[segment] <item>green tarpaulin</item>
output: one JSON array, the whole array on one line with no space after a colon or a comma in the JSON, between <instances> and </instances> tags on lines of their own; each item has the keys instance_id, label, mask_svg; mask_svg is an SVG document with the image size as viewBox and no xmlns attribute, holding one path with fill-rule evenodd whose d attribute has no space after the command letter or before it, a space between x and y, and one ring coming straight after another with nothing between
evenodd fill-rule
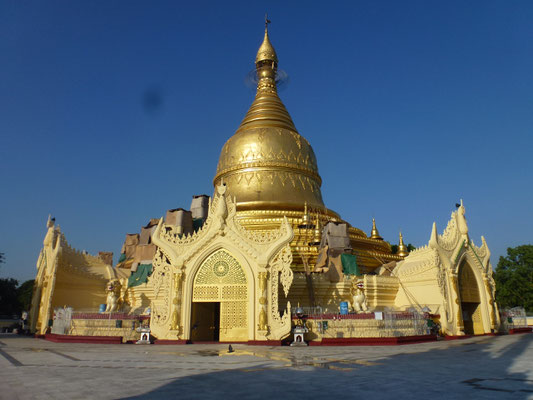
<instances>
[{"instance_id":1,"label":"green tarpaulin","mask_svg":"<svg viewBox=\"0 0 533 400\"><path fill-rule=\"evenodd\" d=\"M126 254L124 253L123 252L120 256L119 261L118 259L118 263L122 262L126 260Z\"/></svg>"},{"instance_id":2,"label":"green tarpaulin","mask_svg":"<svg viewBox=\"0 0 533 400\"><path fill-rule=\"evenodd\" d=\"M147 278L151 275L152 271L152 264L140 264L137 268L137 269L128 279L128 287L132 287L140 285L147 282Z\"/></svg>"},{"instance_id":3,"label":"green tarpaulin","mask_svg":"<svg viewBox=\"0 0 533 400\"><path fill-rule=\"evenodd\" d=\"M341 254L341 260L343 269L343 273L347 275L361 275L358 267L356 257L355 255L347 254Z\"/></svg>"}]
</instances>

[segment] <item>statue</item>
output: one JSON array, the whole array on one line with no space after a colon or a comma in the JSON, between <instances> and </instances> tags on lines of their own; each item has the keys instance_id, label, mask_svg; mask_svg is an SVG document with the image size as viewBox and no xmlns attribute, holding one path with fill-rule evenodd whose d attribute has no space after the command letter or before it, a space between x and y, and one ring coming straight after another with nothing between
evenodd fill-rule
<instances>
[{"instance_id":1,"label":"statue","mask_svg":"<svg viewBox=\"0 0 533 400\"><path fill-rule=\"evenodd\" d=\"M468 227L467 222L465 216L465 207L464 207L462 199L461 198L460 205L458 208L457 219L457 224L459 232L465 237L468 242Z\"/></svg>"},{"instance_id":2,"label":"statue","mask_svg":"<svg viewBox=\"0 0 533 400\"><path fill-rule=\"evenodd\" d=\"M118 279L113 279L107 282L106 289L107 295L105 312L116 312L119 307L119 297L121 293L121 289L122 285Z\"/></svg>"},{"instance_id":3,"label":"statue","mask_svg":"<svg viewBox=\"0 0 533 400\"><path fill-rule=\"evenodd\" d=\"M366 297L363 290L363 283L354 281L351 290L351 300L350 302L352 307L355 312L359 313L364 311L365 313L368 309L366 301Z\"/></svg>"},{"instance_id":4,"label":"statue","mask_svg":"<svg viewBox=\"0 0 533 400\"><path fill-rule=\"evenodd\" d=\"M222 181L220 185L217 186L217 192L219 196L218 202L214 211L215 218L220 222L220 226L224 228L225 220L227 216L228 212L226 201L224 195L226 192L226 186Z\"/></svg>"}]
</instances>

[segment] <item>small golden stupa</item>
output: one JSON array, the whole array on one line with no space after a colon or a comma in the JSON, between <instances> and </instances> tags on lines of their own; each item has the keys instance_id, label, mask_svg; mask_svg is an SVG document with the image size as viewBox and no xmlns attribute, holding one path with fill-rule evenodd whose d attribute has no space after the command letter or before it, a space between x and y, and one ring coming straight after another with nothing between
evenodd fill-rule
<instances>
[{"instance_id":1,"label":"small golden stupa","mask_svg":"<svg viewBox=\"0 0 533 400\"><path fill-rule=\"evenodd\" d=\"M222 149L213 183L215 187L222 182L227 183L230 194L236 198L239 220L247 229L270 230L278 228L285 215L292 224L295 232L295 237L291 244L294 258L293 270L304 270L303 256L309 265L314 265L318 252L316 226L324 226L328 221L343 222L339 215L325 207L321 192L322 181L318 169L316 157L311 145L298 131L290 115L278 95L276 81L278 66L278 57L269 37L268 26L265 26L264 38L255 58L257 78L257 90L255 99L234 135L226 142ZM373 233L369 238L362 230L348 226L351 245L363 272L369 272L383 263L402 258L392 254L389 244ZM307 223L307 209L316 216L313 226Z\"/></svg>"}]
</instances>

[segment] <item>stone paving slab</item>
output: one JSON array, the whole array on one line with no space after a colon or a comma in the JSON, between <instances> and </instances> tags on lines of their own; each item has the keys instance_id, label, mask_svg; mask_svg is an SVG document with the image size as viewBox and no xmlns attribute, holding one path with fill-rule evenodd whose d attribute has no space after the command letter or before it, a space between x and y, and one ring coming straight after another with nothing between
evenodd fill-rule
<instances>
[{"instance_id":1,"label":"stone paving slab","mask_svg":"<svg viewBox=\"0 0 533 400\"><path fill-rule=\"evenodd\" d=\"M0 399L165 399L169 398L192 399L220 399L231 398L260 399L275 396L286 398L322 399L332 397L382 399L533 399L533 334L473 338L454 341L444 341L398 346L343 347L309 347L303 348L233 345L235 352L229 354L227 345L171 345L165 346L109 345L57 343L9 334L0 334Z\"/></svg>"}]
</instances>

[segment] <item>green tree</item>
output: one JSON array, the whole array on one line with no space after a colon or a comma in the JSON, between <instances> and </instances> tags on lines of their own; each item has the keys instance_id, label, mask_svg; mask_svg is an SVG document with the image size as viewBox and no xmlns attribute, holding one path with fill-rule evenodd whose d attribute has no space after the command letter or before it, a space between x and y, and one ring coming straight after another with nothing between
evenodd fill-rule
<instances>
[{"instance_id":1,"label":"green tree","mask_svg":"<svg viewBox=\"0 0 533 400\"><path fill-rule=\"evenodd\" d=\"M496 299L501 308L519 306L523 306L529 312L533 312L533 245L523 245L513 248L508 248L506 257L501 256L498 262L494 277L496 284Z\"/></svg>"},{"instance_id":2,"label":"green tree","mask_svg":"<svg viewBox=\"0 0 533 400\"><path fill-rule=\"evenodd\" d=\"M31 301L33 292L34 280L28 280L21 284L17 289L17 299L22 311L29 311L31 305Z\"/></svg>"},{"instance_id":3,"label":"green tree","mask_svg":"<svg viewBox=\"0 0 533 400\"><path fill-rule=\"evenodd\" d=\"M398 251L398 245L396 244L391 244L391 252L392 254L396 254ZM410 253L411 251L416 249L416 247L410 243L408 243L406 247Z\"/></svg>"},{"instance_id":4,"label":"green tree","mask_svg":"<svg viewBox=\"0 0 533 400\"><path fill-rule=\"evenodd\" d=\"M17 297L17 291L18 281L14 279L10 278L0 278L0 315L7 317L11 317L11 316L19 313L20 307Z\"/></svg>"}]
</instances>

